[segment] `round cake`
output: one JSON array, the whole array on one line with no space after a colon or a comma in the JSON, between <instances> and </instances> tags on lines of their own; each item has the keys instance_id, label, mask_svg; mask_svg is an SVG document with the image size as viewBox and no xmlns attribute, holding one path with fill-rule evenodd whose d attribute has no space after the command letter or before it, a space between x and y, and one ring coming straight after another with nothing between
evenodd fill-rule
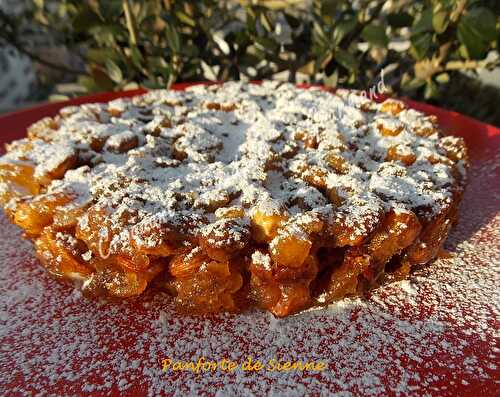
<instances>
[{"instance_id":1,"label":"round cake","mask_svg":"<svg viewBox=\"0 0 500 397\"><path fill-rule=\"evenodd\" d=\"M466 182L467 154L462 138L442 135L435 118L407 108L403 102L391 99L378 104L358 92L339 90L333 93L319 88L301 89L286 83L235 84L197 85L184 91L158 90L128 99L63 108L56 117L42 119L27 129L27 137L7 145L7 152L0 160L0 200L8 216L33 240L38 258L49 273L60 279L72 280L89 296L103 295L124 298L140 294L150 285L169 292L180 311L190 313L240 311L255 305L281 317L349 296L361 295L384 282L406 277L413 267L427 263L437 256L457 216L457 208Z\"/></svg>"}]
</instances>

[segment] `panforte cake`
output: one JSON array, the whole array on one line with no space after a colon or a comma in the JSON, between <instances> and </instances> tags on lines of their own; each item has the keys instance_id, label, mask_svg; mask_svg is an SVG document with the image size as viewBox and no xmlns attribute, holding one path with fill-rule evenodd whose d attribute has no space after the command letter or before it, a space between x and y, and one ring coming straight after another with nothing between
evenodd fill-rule
<instances>
[{"instance_id":1,"label":"panforte cake","mask_svg":"<svg viewBox=\"0 0 500 397\"><path fill-rule=\"evenodd\" d=\"M457 208L464 189L468 164L466 148L461 138L442 135L435 118L407 108L403 102L391 99L378 104L354 91L339 90L334 93L317 88L303 89L285 83L267 82L260 84L228 83L222 85L194 86L184 91L156 90L133 98L63 108L56 117L42 119L28 128L27 137L10 143L0 161L0 201L8 217L33 241L39 261L52 276L74 281L86 295L125 298L141 294L150 285L168 292L182 313L237 311L256 305L280 317L350 296L359 296L385 282L406 277L413 267L427 263L437 256L457 216Z\"/></svg>"}]
</instances>

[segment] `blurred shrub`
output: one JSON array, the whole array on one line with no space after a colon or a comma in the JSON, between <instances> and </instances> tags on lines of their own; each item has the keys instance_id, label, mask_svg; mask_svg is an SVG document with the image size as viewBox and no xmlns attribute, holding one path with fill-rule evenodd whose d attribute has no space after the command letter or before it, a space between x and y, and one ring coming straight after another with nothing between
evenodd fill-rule
<instances>
[{"instance_id":1,"label":"blurred shrub","mask_svg":"<svg viewBox=\"0 0 500 397\"><path fill-rule=\"evenodd\" d=\"M432 98L440 94L439 84L449 84L459 71L499 66L498 49L500 41L499 2L466 0L416 1L270 0L217 1L213 0L184 1L166 0L33 0L24 12L14 17L0 13L0 39L31 55L38 61L71 74L82 92L117 90L139 86L154 88L168 86L177 81L245 79L284 78L290 81L305 80L309 82L366 89L377 81L383 68L386 86L398 93L408 93ZM61 45L84 60L82 70L74 70L41 57L23 41L19 27L30 23L47 32Z\"/></svg>"}]
</instances>

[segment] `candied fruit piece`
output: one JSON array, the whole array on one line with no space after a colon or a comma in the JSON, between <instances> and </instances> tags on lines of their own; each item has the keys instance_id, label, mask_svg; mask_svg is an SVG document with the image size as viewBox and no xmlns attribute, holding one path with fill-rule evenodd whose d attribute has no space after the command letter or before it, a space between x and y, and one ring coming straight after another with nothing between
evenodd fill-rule
<instances>
[{"instance_id":1,"label":"candied fruit piece","mask_svg":"<svg viewBox=\"0 0 500 397\"><path fill-rule=\"evenodd\" d=\"M40 187L39 183L36 182L33 177L34 173L34 167L28 164L0 163L0 182L6 183L9 188L10 189L0 194L0 201L4 204L9 201L13 197L19 197L25 195L35 195L39 193Z\"/></svg>"},{"instance_id":2,"label":"candied fruit piece","mask_svg":"<svg viewBox=\"0 0 500 397\"><path fill-rule=\"evenodd\" d=\"M441 139L438 146L441 151L451 160L456 163L461 160L467 160L467 149L463 138L448 136Z\"/></svg>"},{"instance_id":3,"label":"candied fruit piece","mask_svg":"<svg viewBox=\"0 0 500 397\"><path fill-rule=\"evenodd\" d=\"M129 270L137 272L142 272L146 270L150 267L151 263L148 256L140 253L137 253L131 256L133 257L129 257L122 255L116 255L116 261L125 271Z\"/></svg>"},{"instance_id":4,"label":"candied fruit piece","mask_svg":"<svg viewBox=\"0 0 500 397\"><path fill-rule=\"evenodd\" d=\"M296 131L294 135L294 139L304 142L304 145L306 148L315 149L318 147L319 143L319 138L317 135L310 133L306 131Z\"/></svg>"},{"instance_id":5,"label":"candied fruit piece","mask_svg":"<svg viewBox=\"0 0 500 397\"><path fill-rule=\"evenodd\" d=\"M334 187L330 187L326 189L326 191L329 201L337 207L341 206L345 199L342 195L339 194L339 189Z\"/></svg>"},{"instance_id":6,"label":"candied fruit piece","mask_svg":"<svg viewBox=\"0 0 500 397\"><path fill-rule=\"evenodd\" d=\"M300 174L300 178L310 185L319 189L324 189L326 186L326 179L328 174L328 170L322 167L314 165L310 165Z\"/></svg>"},{"instance_id":7,"label":"candied fruit piece","mask_svg":"<svg viewBox=\"0 0 500 397\"><path fill-rule=\"evenodd\" d=\"M349 165L346 159L343 158L340 154L336 153L333 151L328 151L324 157L325 162L338 174L344 174L348 173L349 169Z\"/></svg>"},{"instance_id":8,"label":"candied fruit piece","mask_svg":"<svg viewBox=\"0 0 500 397\"><path fill-rule=\"evenodd\" d=\"M126 298L139 295L145 290L149 282L159 274L164 269L164 265L163 261L159 260L152 263L147 270L139 272L132 271L122 267L116 262L116 257L111 256L107 259L97 259L94 263L96 270L84 284L83 289L84 294L94 296L108 295L120 298Z\"/></svg>"},{"instance_id":9,"label":"candied fruit piece","mask_svg":"<svg viewBox=\"0 0 500 397\"><path fill-rule=\"evenodd\" d=\"M191 313L213 313L223 311L235 311L239 309L236 294L241 288L243 284L243 279L239 271L231 264L227 262L208 261L203 263L199 270L190 277L175 278L170 283L177 293L174 300L179 310Z\"/></svg>"},{"instance_id":10,"label":"candied fruit piece","mask_svg":"<svg viewBox=\"0 0 500 397\"><path fill-rule=\"evenodd\" d=\"M404 148L399 145L389 147L385 160L388 161L400 161L408 166L412 165L416 160L416 155L408 148Z\"/></svg>"},{"instance_id":11,"label":"candied fruit piece","mask_svg":"<svg viewBox=\"0 0 500 397\"><path fill-rule=\"evenodd\" d=\"M386 263L394 256L413 243L420 233L421 226L415 214L410 211L402 211L398 212L391 210L384 218L381 224L373 234L369 242L363 246L349 248L346 253L342 264L332 272L330 282L326 289L326 301L330 301L364 292L357 290L364 285L359 284L359 277L363 274L363 280L367 283L367 287L371 287L377 281L383 270Z\"/></svg>"},{"instance_id":12,"label":"candied fruit piece","mask_svg":"<svg viewBox=\"0 0 500 397\"><path fill-rule=\"evenodd\" d=\"M81 217L85 214L89 204L80 204L76 205L72 203L68 205L59 206L55 208L53 216L53 227L58 230L67 230L74 229L76 226L80 217Z\"/></svg>"},{"instance_id":13,"label":"candied fruit piece","mask_svg":"<svg viewBox=\"0 0 500 397\"><path fill-rule=\"evenodd\" d=\"M284 317L294 313L296 313L304 309L309 305L311 300L310 293L308 286L300 283L291 283L280 285L281 294L277 303L270 309L272 313L278 317Z\"/></svg>"},{"instance_id":14,"label":"candied fruit piece","mask_svg":"<svg viewBox=\"0 0 500 397\"><path fill-rule=\"evenodd\" d=\"M329 227L329 233L335 245L340 247L347 246L357 246L362 244L377 227L383 218L384 214L383 209L374 203L369 203L364 201L353 203L346 201L338 210L335 214Z\"/></svg>"},{"instance_id":15,"label":"candied fruit piece","mask_svg":"<svg viewBox=\"0 0 500 397\"><path fill-rule=\"evenodd\" d=\"M129 131L125 131L118 134L113 135L108 138L104 146L104 149L115 153L124 153L128 151L137 147L139 143L138 136Z\"/></svg>"},{"instance_id":16,"label":"candied fruit piece","mask_svg":"<svg viewBox=\"0 0 500 397\"><path fill-rule=\"evenodd\" d=\"M260 307L264 309L269 310L277 304L281 296L281 290L278 283L271 280L267 280L257 276L252 273L250 281L250 286L249 299L254 302Z\"/></svg>"},{"instance_id":17,"label":"candied fruit piece","mask_svg":"<svg viewBox=\"0 0 500 397\"><path fill-rule=\"evenodd\" d=\"M35 241L35 245L37 256L47 270L52 274L56 276L71 279L80 278L84 278L92 273L92 269L86 266L82 260L78 257L78 249L83 249L83 245L78 243L71 235L56 232L49 228L45 228L42 234Z\"/></svg>"},{"instance_id":18,"label":"candied fruit piece","mask_svg":"<svg viewBox=\"0 0 500 397\"><path fill-rule=\"evenodd\" d=\"M279 231L277 236L272 240L269 246L271 256L274 261L282 266L295 267L301 267L309 253L312 246L312 243L307 233L296 227L288 227Z\"/></svg>"},{"instance_id":19,"label":"candied fruit piece","mask_svg":"<svg viewBox=\"0 0 500 397\"><path fill-rule=\"evenodd\" d=\"M169 270L171 275L177 278L190 277L194 275L199 269L201 265L209 261L208 257L198 246L190 251L185 253L174 256L171 260L169 264Z\"/></svg>"},{"instance_id":20,"label":"candied fruit piece","mask_svg":"<svg viewBox=\"0 0 500 397\"><path fill-rule=\"evenodd\" d=\"M234 218L243 218L245 214L244 208L236 206L231 206L233 207L222 207L218 208L215 212L216 217L220 219L223 218L231 219Z\"/></svg>"},{"instance_id":21,"label":"candied fruit piece","mask_svg":"<svg viewBox=\"0 0 500 397\"><path fill-rule=\"evenodd\" d=\"M250 239L250 224L240 219L221 219L202 228L199 239L200 246L213 260L224 261L239 253L248 243Z\"/></svg>"},{"instance_id":22,"label":"candied fruit piece","mask_svg":"<svg viewBox=\"0 0 500 397\"><path fill-rule=\"evenodd\" d=\"M252 253L251 258L249 265L249 271L253 274L257 275L260 279L272 279L273 275L273 271L274 265L272 262L271 256L265 251L262 249L257 249Z\"/></svg>"},{"instance_id":23,"label":"candied fruit piece","mask_svg":"<svg viewBox=\"0 0 500 397\"><path fill-rule=\"evenodd\" d=\"M36 139L40 139L44 141L49 142L53 139L54 134L59 127L58 121L51 117L45 117L36 122L30 126L27 130L27 135L30 140Z\"/></svg>"},{"instance_id":24,"label":"candied fruit piece","mask_svg":"<svg viewBox=\"0 0 500 397\"><path fill-rule=\"evenodd\" d=\"M401 101L392 99L387 99L382 103L380 107L380 111L383 112L388 113L395 116L401 112L406 109L406 105Z\"/></svg>"},{"instance_id":25,"label":"candied fruit piece","mask_svg":"<svg viewBox=\"0 0 500 397\"><path fill-rule=\"evenodd\" d=\"M35 177L36 181L42 185L47 186L54 180L58 179L62 179L65 174L68 170L73 168L77 165L78 161L78 156L76 150L71 149L61 153L61 157L58 157L52 161L48 163L43 164L39 164L35 173Z\"/></svg>"},{"instance_id":26,"label":"candied fruit piece","mask_svg":"<svg viewBox=\"0 0 500 397\"><path fill-rule=\"evenodd\" d=\"M382 119L378 120L376 125L378 130L381 135L386 136L397 136L402 132L404 128L403 124L394 120L385 119Z\"/></svg>"},{"instance_id":27,"label":"candied fruit piece","mask_svg":"<svg viewBox=\"0 0 500 397\"><path fill-rule=\"evenodd\" d=\"M421 230L421 225L416 215L410 211L397 211L391 210L386 216L381 224L368 243L362 255L369 254L370 262L370 266L363 271L364 280L368 284L367 288L375 285L383 274L386 265L393 256L401 254L401 251L411 245L417 238Z\"/></svg>"},{"instance_id":28,"label":"candied fruit piece","mask_svg":"<svg viewBox=\"0 0 500 397\"><path fill-rule=\"evenodd\" d=\"M178 253L179 250L185 249L185 243L195 243L197 239L196 233L198 228L206 222L205 218L194 214L187 216L183 215L174 217L165 216L161 212L154 216L145 218L131 228L130 235L131 241L134 248L141 252L149 255L168 256Z\"/></svg>"},{"instance_id":29,"label":"candied fruit piece","mask_svg":"<svg viewBox=\"0 0 500 397\"><path fill-rule=\"evenodd\" d=\"M341 266L334 270L331 275L330 281L327 287L324 298L326 302L329 302L341 299L347 296L351 296L356 294L358 282L358 276L369 267L369 257L365 255L360 256L358 255L351 255L351 251L347 253Z\"/></svg>"},{"instance_id":30,"label":"candied fruit piece","mask_svg":"<svg viewBox=\"0 0 500 397\"><path fill-rule=\"evenodd\" d=\"M110 245L113 235L111 226L112 224L105 208L96 205L89 207L85 215L80 218L76 227L75 236L79 239L83 240L94 254L98 255L103 258L107 258L109 255Z\"/></svg>"},{"instance_id":31,"label":"candied fruit piece","mask_svg":"<svg viewBox=\"0 0 500 397\"><path fill-rule=\"evenodd\" d=\"M258 209L253 211L251 220L252 222L252 237L255 241L260 242L268 242L272 240L277 234L278 229L282 223L288 218L282 211L273 211L269 213L263 210Z\"/></svg>"},{"instance_id":32,"label":"candied fruit piece","mask_svg":"<svg viewBox=\"0 0 500 397\"><path fill-rule=\"evenodd\" d=\"M57 208L67 204L74 199L73 195L62 193L51 193L38 196L32 199L22 201L17 204L14 217L14 223L25 230L26 233L30 235L37 235L41 233L44 228L52 223L54 214Z\"/></svg>"},{"instance_id":33,"label":"candied fruit piece","mask_svg":"<svg viewBox=\"0 0 500 397\"><path fill-rule=\"evenodd\" d=\"M449 214L449 211L444 211L443 213L437 216L423 228L418 240L417 240L408 248L404 258L404 260L409 262L412 266L416 264L424 264L436 257L446 238L452 225L452 221L448 218Z\"/></svg>"},{"instance_id":34,"label":"candied fruit piece","mask_svg":"<svg viewBox=\"0 0 500 397\"><path fill-rule=\"evenodd\" d=\"M212 110L218 110L226 112L234 111L237 107L236 104L229 102L218 103L216 102L205 102L204 105L207 109Z\"/></svg>"},{"instance_id":35,"label":"candied fruit piece","mask_svg":"<svg viewBox=\"0 0 500 397\"><path fill-rule=\"evenodd\" d=\"M368 249L372 258L372 262L384 264L393 256L414 242L421 230L421 226L416 215L412 211L396 212L392 209L384 219L379 229L377 230L368 244Z\"/></svg>"}]
</instances>

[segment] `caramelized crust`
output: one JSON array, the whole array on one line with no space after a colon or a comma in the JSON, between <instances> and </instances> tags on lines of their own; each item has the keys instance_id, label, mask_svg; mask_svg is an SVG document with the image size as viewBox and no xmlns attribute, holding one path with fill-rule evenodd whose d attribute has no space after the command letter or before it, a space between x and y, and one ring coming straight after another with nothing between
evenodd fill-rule
<instances>
[{"instance_id":1,"label":"caramelized crust","mask_svg":"<svg viewBox=\"0 0 500 397\"><path fill-rule=\"evenodd\" d=\"M314 305L321 305L350 296L357 296L385 282L406 277L414 266L428 263L438 254L457 216L457 208L466 182L467 150L461 138L443 136L434 118L407 108L403 102L390 99L379 105L356 93L340 90L334 94L317 89L303 90L288 84L266 82L261 85L233 84L194 87L184 92L154 91L137 97L62 109L56 117L43 119L29 127L27 137L10 144L0 162L0 201L10 219L33 241L40 263L56 278L77 281L87 296L104 295L125 298L140 294L152 283L167 290L180 310L187 313L208 313L241 310L253 304L282 318Z\"/></svg>"}]
</instances>

